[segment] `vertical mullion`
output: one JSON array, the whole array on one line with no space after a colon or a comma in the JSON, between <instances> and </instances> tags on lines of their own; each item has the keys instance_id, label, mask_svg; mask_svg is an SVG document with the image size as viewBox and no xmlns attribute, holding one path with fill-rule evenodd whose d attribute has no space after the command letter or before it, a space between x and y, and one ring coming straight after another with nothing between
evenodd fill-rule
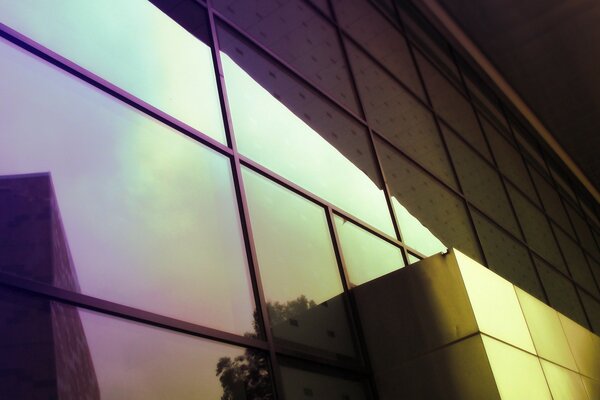
<instances>
[{"instance_id":1,"label":"vertical mullion","mask_svg":"<svg viewBox=\"0 0 600 400\"><path fill-rule=\"evenodd\" d=\"M244 234L249 269L255 300L258 319L262 323L263 333L267 341L273 377L272 381L277 399L284 399L282 380L269 318L267 304L262 282L255 243L251 225L250 217L239 154L236 143L231 115L227 99L227 94L220 54L220 48L212 5L212 0L207 0L207 5L211 39L213 46L212 50L219 94L228 142L234 152L231 160L234 183L242 227Z\"/></svg>"},{"instance_id":2,"label":"vertical mullion","mask_svg":"<svg viewBox=\"0 0 600 400\"><path fill-rule=\"evenodd\" d=\"M377 171L382 183L385 199L397 239L403 242L401 231L392 202L389 186L385 175L383 171L383 166L375 144L374 135L364 104L356 83L354 71L349 59L343 34L338 22L336 13L331 0L328 0L328 3L337 34L338 39L342 52L344 61L349 70L351 83L355 92L360 110L366 122L371 150L373 156L375 160ZM402 247L402 254L405 264L409 263L404 248Z\"/></svg>"},{"instance_id":3,"label":"vertical mullion","mask_svg":"<svg viewBox=\"0 0 600 400\"><path fill-rule=\"evenodd\" d=\"M537 141L536 142L536 146L541 155L545 165L544 165L548 171L551 184L554 189L557 193L564 210L567 218L575 235L577 243L583 252L585 259L585 253L581 244L578 233L565 204L563 196L558 188L558 185L551 171L547 156ZM587 323L590 328L592 327L591 320L585 307L579 289L577 291L579 284L571 277L572 284L574 285L576 294ZM585 261L593 277L595 277L586 258ZM557 245L560 251L560 245L557 241ZM594 281L594 282L598 288L598 283Z\"/></svg>"},{"instance_id":4,"label":"vertical mullion","mask_svg":"<svg viewBox=\"0 0 600 400\"><path fill-rule=\"evenodd\" d=\"M474 222L470 205L464 193L452 156L445 138L442 132L440 123L428 90L422 73L417 61L411 41L405 35L405 41L408 47L411 58L419 79L428 104L432 114L438 135L442 144L452 170L452 173L458 188L458 190L461 195L463 204L467 212L467 216L469 220L469 224L476 240L483 262L488 267L488 262ZM399 18L400 14L396 2L393 3ZM444 80L446 78L441 74Z\"/></svg>"},{"instance_id":5,"label":"vertical mullion","mask_svg":"<svg viewBox=\"0 0 600 400\"><path fill-rule=\"evenodd\" d=\"M451 51L452 57L459 75L460 82L467 97L468 101L475 116L478 126L486 144L486 147L492 159L496 174L499 176L503 190L509 204L513 216L516 222L523 241L527 246L527 252L543 295L547 303L549 300L548 295L544 286L533 256L523 228L510 195L504 175L501 172L493 150L483 126L478 112L473 101L473 97L468 89L464 75L460 66L455 52ZM565 258L559 246L559 250L564 261ZM555 243L558 247L558 242L555 237ZM550 226L553 235L554 237L554 232ZM546 215L543 216L548 219Z\"/></svg>"},{"instance_id":6,"label":"vertical mullion","mask_svg":"<svg viewBox=\"0 0 600 400\"><path fill-rule=\"evenodd\" d=\"M353 293L350 289L350 282L348 277L348 273L335 221L333 211L331 207L326 207L326 216L330 234L343 287L343 296L345 308L349 311L348 314L355 334L353 338L360 356L365 364L369 372L372 372L371 366L371 362L365 337L360 318L356 301ZM371 392L375 399L379 398L376 387L373 383L372 379L368 379L371 381L369 385Z\"/></svg>"}]
</instances>

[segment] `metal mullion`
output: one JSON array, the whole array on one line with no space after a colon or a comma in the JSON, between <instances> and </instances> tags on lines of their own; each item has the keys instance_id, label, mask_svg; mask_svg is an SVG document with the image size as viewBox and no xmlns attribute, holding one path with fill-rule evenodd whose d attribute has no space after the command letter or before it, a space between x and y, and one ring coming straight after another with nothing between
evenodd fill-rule
<instances>
[{"instance_id":1,"label":"metal mullion","mask_svg":"<svg viewBox=\"0 0 600 400\"><path fill-rule=\"evenodd\" d=\"M441 128L441 127L437 112L433 112L432 114L439 138L442 144L447 157L456 183L458 188L458 192L461 198L466 211L471 229L473 233L484 264L488 264L484 249L478 234L471 211L469 207L469 202L464 194L462 187L455 165L453 158ZM407 35L405 38L411 58L416 70L429 106L433 111L433 104L426 83L415 55L415 50ZM455 189L444 183L445 188L450 188L452 193L457 193ZM440 179L436 178L440 182L444 182Z\"/></svg>"},{"instance_id":2,"label":"metal mullion","mask_svg":"<svg viewBox=\"0 0 600 400\"><path fill-rule=\"evenodd\" d=\"M396 238L391 236L357 217L352 215L324 199L308 191L296 184L283 177L241 154L239 156L241 165L253 171L304 198L324 208L330 207L339 215L352 222L376 236L397 246L402 247L402 243Z\"/></svg>"},{"instance_id":3,"label":"metal mullion","mask_svg":"<svg viewBox=\"0 0 600 400\"><path fill-rule=\"evenodd\" d=\"M252 230L250 215L241 166L231 115L227 99L227 93L220 55L220 49L213 8L211 0L207 0L207 8L210 27L210 33L213 47L212 49L220 98L223 105L224 121L233 153L231 160L233 178L236 196L247 256L249 272L252 284L258 318L262 323L263 333L268 345L268 350L273 378L272 383L277 399L284 399L283 382L278 362L265 294L260 273L256 247Z\"/></svg>"},{"instance_id":4,"label":"metal mullion","mask_svg":"<svg viewBox=\"0 0 600 400\"><path fill-rule=\"evenodd\" d=\"M529 248L528 241L509 192L505 176L500 170L499 166L482 123L479 115L477 111L471 95L466 84L465 79L454 52L452 52L455 64L459 74L459 77L467 94L467 98L475 117L481 133L483 137L492 160L491 166L498 175L505 195L514 218L522 238L522 242L526 243ZM542 290L542 293L546 301L549 302L549 298L538 270L535 263L532 253L529 250L527 253L534 270L538 283ZM528 196L524 196L528 200L529 202ZM558 243L555 238L556 246ZM517 187L514 183L513 187Z\"/></svg>"},{"instance_id":5,"label":"metal mullion","mask_svg":"<svg viewBox=\"0 0 600 400\"><path fill-rule=\"evenodd\" d=\"M565 200L558 190L558 185L553 175L550 171L548 159L546 152L542 152L542 157L546 165L546 167L549 171L549 177L552 184L554 188L558 193L560 202L562 204L568 220L569 221L575 235L576 242L583 254L586 259L585 255L588 254L591 258L595 259L583 246L580 238L573 221L571 217L565 204ZM593 272L592 267L587 259L584 260L592 277L596 287L600 292L600 284L595 277L594 270ZM592 326L590 319L586 310L582 298L577 290L577 295L580 302L589 325ZM586 293L590 294L592 298L596 298L596 296L592 295L585 289ZM591 233L593 240L593 233ZM574 279L573 278L573 282L576 283Z\"/></svg>"},{"instance_id":6,"label":"metal mullion","mask_svg":"<svg viewBox=\"0 0 600 400\"><path fill-rule=\"evenodd\" d=\"M253 38L242 28L239 27L234 23L216 10L213 10L212 13L217 19L233 30L253 47L268 56L269 61L280 66L311 89L345 112L363 125L367 124L364 118L356 113L356 112L340 102L327 92L325 89L321 88L310 79L300 72L294 67L278 56L269 49Z\"/></svg>"},{"instance_id":7,"label":"metal mullion","mask_svg":"<svg viewBox=\"0 0 600 400\"><path fill-rule=\"evenodd\" d=\"M399 78L369 52L370 51L366 48L349 34L345 32L340 28L340 30L342 37L351 42L356 47L374 64L403 89L415 100L422 106L428 110L433 113L434 111L428 103L426 102L419 96Z\"/></svg>"},{"instance_id":8,"label":"metal mullion","mask_svg":"<svg viewBox=\"0 0 600 400\"><path fill-rule=\"evenodd\" d=\"M329 8L334 21L338 40L342 53L343 57L348 69L352 86L356 94L359 107L365 118L366 125L368 130L368 137L371 149L371 153L375 161L376 168L383 187L384 196L387 204L388 210L397 239L403 242L401 231L393 205L391 198L391 193L375 143L373 131L364 103L356 82L356 75L349 58L343 34L338 22L336 13L331 0L328 0ZM406 255L403 248L401 252L406 265L408 264Z\"/></svg>"},{"instance_id":9,"label":"metal mullion","mask_svg":"<svg viewBox=\"0 0 600 400\"><path fill-rule=\"evenodd\" d=\"M39 296L77 307L99 312L108 315L153 326L187 334L224 343L261 350L267 349L267 343L261 340L238 335L159 314L88 295L72 291L29 279L3 272L0 272L0 287L6 287L22 291L34 296Z\"/></svg>"},{"instance_id":10,"label":"metal mullion","mask_svg":"<svg viewBox=\"0 0 600 400\"><path fill-rule=\"evenodd\" d=\"M126 91L62 56L45 47L24 35L0 23L0 36L8 41L73 76L83 81L110 96L132 107L146 115L166 125L193 140L202 144L223 155L231 156L232 152L229 148L210 136L198 130L175 118Z\"/></svg>"},{"instance_id":11,"label":"metal mullion","mask_svg":"<svg viewBox=\"0 0 600 400\"><path fill-rule=\"evenodd\" d=\"M553 264L547 260L544 256L532 248L527 244L523 242L518 238L511 232L499 224L489 216L483 212L478 207L471 203L468 203L470 207L480 214L485 217L488 222L493 225L500 230L505 234L520 244L534 255L539 258L543 260L549 267L562 276L578 287L587 294L595 298L595 296L585 288L573 280L561 270Z\"/></svg>"},{"instance_id":12,"label":"metal mullion","mask_svg":"<svg viewBox=\"0 0 600 400\"><path fill-rule=\"evenodd\" d=\"M359 343L356 343L359 354L365 364L368 371L372 372L372 362L369 353L367 343L361 321L357 303L353 293L350 290L350 282L348 273L337 228L335 224L333 212L331 208L326 208L327 220L339 270L341 276L344 293L344 298L345 306L348 307L350 319L356 335L355 340ZM372 381L370 386L374 400L379 398L376 387ZM401 253L405 259L404 249L402 249Z\"/></svg>"}]
</instances>

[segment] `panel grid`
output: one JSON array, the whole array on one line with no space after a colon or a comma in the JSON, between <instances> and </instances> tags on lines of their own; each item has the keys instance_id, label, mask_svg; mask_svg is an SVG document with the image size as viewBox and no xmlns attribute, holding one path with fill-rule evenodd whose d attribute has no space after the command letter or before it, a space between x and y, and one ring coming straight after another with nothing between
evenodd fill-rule
<instances>
[{"instance_id":1,"label":"panel grid","mask_svg":"<svg viewBox=\"0 0 600 400\"><path fill-rule=\"evenodd\" d=\"M397 6L393 18L366 2L354 1L356 9L348 8L348 12L364 9L370 17L366 26L382 18L388 22L361 38L363 22L354 14L341 14L339 25L335 14L344 2L320 2L318 6L303 0L295 2L305 17L296 25L288 25L294 13L285 8L286 20L272 8L267 18L253 11L254 20L239 20L213 1L207 7L212 54L228 147L160 111L5 26L0 25L2 37L227 157L230 162L249 264L252 287L265 340L249 338L182 321L0 273L0 283L75 305L219 341L268 351L272 362L277 393L283 393L278 357L287 350L276 347L267 316L268 312L241 167L250 167L272 181L296 192L323 208L327 219L351 320L358 333L358 341L367 363L353 369L362 377L369 377L369 365L356 310L345 272L344 262L333 220L334 212L401 250L407 263L426 255L402 241L392 197L402 197L399 188L411 181L407 174L396 182L386 166L394 150L380 151L374 143L381 138L401 151L397 156L407 160L409 175L418 176L425 187L412 190L434 196L436 191L449 197L449 208L469 210L456 229L466 232L477 226L475 240L465 240L475 258L482 248L483 258L539 297L546 297L564 312L598 329L599 282L593 282L593 275L600 281L597 215L578 196L569 180L551 168L547 178L535 170L529 171L521 162L530 157L540 163L541 168L548 168L548 157L543 150L534 148L514 131L514 123L507 123L520 146L510 143L476 113L477 101L471 94L479 91L472 80L459 89L418 49L415 63L415 45L418 39L411 35L406 38L397 25L415 22L402 20ZM265 53L267 57L318 94L339 107L350 118L369 132L368 138L376 166L372 174L383 178L383 190L396 237L387 234L276 174L239 154L225 84L216 25L220 21ZM479 198L482 182L466 180L468 172L479 174L484 170L494 177L495 194L488 190ZM331 40L318 44L319 57L310 58L311 46L320 38L311 36L311 31L327 31ZM291 354L292 358L344 368L339 364L308 354ZM488 206L508 190L511 203L500 212ZM440 120L448 122L465 137L442 136ZM437 54L439 62L463 76L458 64ZM391 107L388 114L384 110L392 102L399 111L408 110L405 118L393 119L400 114ZM448 223L441 208L440 215L431 215L434 224ZM506 257L528 264L521 269L514 269ZM385 32L393 33L401 43L386 43ZM430 143L419 148L418 138L430 134ZM561 253L573 275L569 276L561 258ZM260 24L269 24L273 31L265 32ZM567 290L569 299L560 299L560 292ZM405 127L413 122L416 127L412 133ZM506 228L515 211L518 218ZM399 60L409 69L397 69ZM194 6L201 7L202 2L189 0ZM549 228L540 234L539 229L546 224ZM518 238L522 229L527 241ZM407 201L419 201L416 194ZM402 18L409 15L402 7ZM531 264L532 253L536 262Z\"/></svg>"}]
</instances>

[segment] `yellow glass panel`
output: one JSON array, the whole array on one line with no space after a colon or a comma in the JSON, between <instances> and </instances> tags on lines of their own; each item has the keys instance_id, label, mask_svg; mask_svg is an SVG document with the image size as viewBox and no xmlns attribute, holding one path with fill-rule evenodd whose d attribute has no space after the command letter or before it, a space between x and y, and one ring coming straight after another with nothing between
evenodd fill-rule
<instances>
[{"instance_id":1,"label":"yellow glass panel","mask_svg":"<svg viewBox=\"0 0 600 400\"><path fill-rule=\"evenodd\" d=\"M465 285L480 331L535 354L535 349L515 292L514 286L509 282L453 248L454 254L462 275Z\"/></svg>"},{"instance_id":2,"label":"yellow glass panel","mask_svg":"<svg viewBox=\"0 0 600 400\"><path fill-rule=\"evenodd\" d=\"M577 371L577 367L564 332L557 312L553 309L521 289L516 288L516 292L524 314L527 323L538 355L572 370Z\"/></svg>"},{"instance_id":3,"label":"yellow glass panel","mask_svg":"<svg viewBox=\"0 0 600 400\"><path fill-rule=\"evenodd\" d=\"M580 375L574 372L544 360L540 360L549 386L554 400L587 400L588 398Z\"/></svg>"},{"instance_id":4,"label":"yellow glass panel","mask_svg":"<svg viewBox=\"0 0 600 400\"><path fill-rule=\"evenodd\" d=\"M584 384L587 393L590 400L600 399L600 381L597 381L589 378L585 376L582 376L582 380Z\"/></svg>"},{"instance_id":5,"label":"yellow glass panel","mask_svg":"<svg viewBox=\"0 0 600 400\"><path fill-rule=\"evenodd\" d=\"M570 347L578 367L580 373L600 381L600 339L589 331L561 314L558 315L560 319Z\"/></svg>"},{"instance_id":6,"label":"yellow glass panel","mask_svg":"<svg viewBox=\"0 0 600 400\"><path fill-rule=\"evenodd\" d=\"M502 400L551 400L552 396L548 387L538 358L528 353L484 335L482 335L483 342L485 347L496 382Z\"/></svg>"}]
</instances>

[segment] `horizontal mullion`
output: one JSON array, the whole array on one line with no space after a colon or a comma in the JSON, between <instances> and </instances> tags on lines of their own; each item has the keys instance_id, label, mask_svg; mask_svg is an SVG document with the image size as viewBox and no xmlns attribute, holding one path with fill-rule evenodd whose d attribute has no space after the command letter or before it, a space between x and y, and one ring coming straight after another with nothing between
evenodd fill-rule
<instances>
[{"instance_id":1,"label":"horizontal mullion","mask_svg":"<svg viewBox=\"0 0 600 400\"><path fill-rule=\"evenodd\" d=\"M32 54L74 76L109 95L174 129L188 137L224 155L231 156L233 152L230 148L209 136L177 119L124 90L64 57L45 47L22 34L0 23L0 36Z\"/></svg>"},{"instance_id":2,"label":"horizontal mullion","mask_svg":"<svg viewBox=\"0 0 600 400\"><path fill-rule=\"evenodd\" d=\"M101 299L88 295L71 291L40 282L10 274L0 271L0 285L8 287L77 307L99 312L121 318L196 336L229 344L247 347L267 351L268 347L267 343L261 340L251 338L230 333L147 311Z\"/></svg>"}]
</instances>

